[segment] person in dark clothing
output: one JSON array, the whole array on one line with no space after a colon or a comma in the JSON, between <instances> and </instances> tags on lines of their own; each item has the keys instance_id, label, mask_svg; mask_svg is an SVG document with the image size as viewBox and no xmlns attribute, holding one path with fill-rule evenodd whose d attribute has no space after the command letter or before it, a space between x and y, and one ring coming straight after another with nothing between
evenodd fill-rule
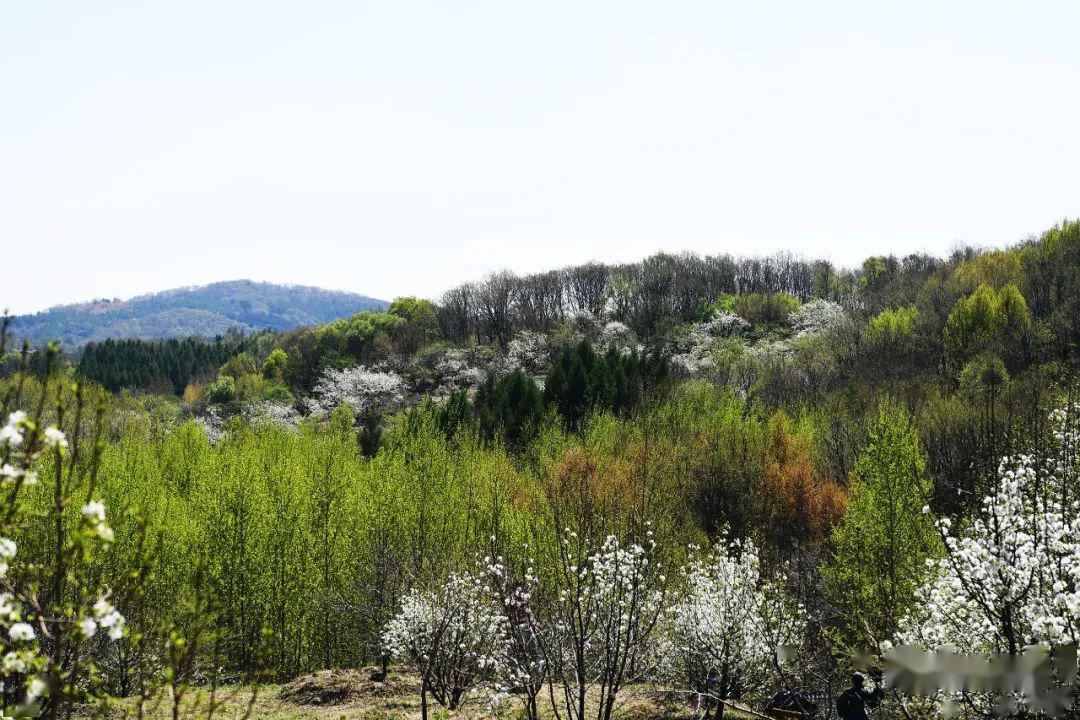
<instances>
[{"instance_id":1,"label":"person in dark clothing","mask_svg":"<svg viewBox=\"0 0 1080 720\"><path fill-rule=\"evenodd\" d=\"M797 712L806 715L815 715L818 709L817 705L804 690L800 679L795 679L790 690L778 692L767 705L767 711L781 710L791 712Z\"/></svg>"},{"instance_id":2,"label":"person in dark clothing","mask_svg":"<svg viewBox=\"0 0 1080 720\"><path fill-rule=\"evenodd\" d=\"M884 696L884 690L881 686L880 673L875 675L875 689L871 691L865 689L866 679L862 673L857 672L852 675L852 686L844 691L838 698L837 705L838 714L841 720L868 720L867 709L877 708Z\"/></svg>"}]
</instances>

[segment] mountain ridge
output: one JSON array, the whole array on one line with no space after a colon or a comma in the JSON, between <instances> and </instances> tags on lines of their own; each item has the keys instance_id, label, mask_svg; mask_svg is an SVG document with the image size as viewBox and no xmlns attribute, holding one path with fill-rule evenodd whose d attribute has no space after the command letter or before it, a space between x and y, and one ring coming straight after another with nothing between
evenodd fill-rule
<instances>
[{"instance_id":1,"label":"mountain ridge","mask_svg":"<svg viewBox=\"0 0 1080 720\"><path fill-rule=\"evenodd\" d=\"M302 285L259 282L249 278L173 288L123 299L98 298L87 301L54 306L35 313L12 316L9 330L17 338L25 338L35 345L54 340L70 347L81 347L87 343L113 338L163 339L193 336L214 337L235 329L246 333L264 330L280 331L305 325L322 324L366 310L383 310L389 305L386 301L361 294Z\"/></svg>"}]
</instances>

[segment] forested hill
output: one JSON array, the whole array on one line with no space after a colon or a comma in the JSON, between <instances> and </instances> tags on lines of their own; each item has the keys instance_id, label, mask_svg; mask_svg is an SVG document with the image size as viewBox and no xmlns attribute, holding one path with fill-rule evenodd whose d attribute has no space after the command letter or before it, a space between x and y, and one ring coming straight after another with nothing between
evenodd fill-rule
<instances>
[{"instance_id":1,"label":"forested hill","mask_svg":"<svg viewBox=\"0 0 1080 720\"><path fill-rule=\"evenodd\" d=\"M263 330L279 331L300 326L326 323L366 310L384 310L388 305L384 301L362 295L304 286L283 285L238 280L164 291L124 300L96 300L86 303L58 306L36 314L17 316L12 319L11 332L20 340L25 337L35 344L60 339L66 346L79 347L88 342L114 338L139 338L152 339L188 337L194 335L213 337L234 329L249 332Z\"/></svg>"}]
</instances>

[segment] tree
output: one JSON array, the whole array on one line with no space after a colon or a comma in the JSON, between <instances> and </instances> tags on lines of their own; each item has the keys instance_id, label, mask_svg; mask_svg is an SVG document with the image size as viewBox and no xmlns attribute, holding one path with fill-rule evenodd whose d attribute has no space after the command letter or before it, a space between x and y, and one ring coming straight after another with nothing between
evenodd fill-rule
<instances>
[{"instance_id":1,"label":"tree","mask_svg":"<svg viewBox=\"0 0 1080 720\"><path fill-rule=\"evenodd\" d=\"M715 703L718 716L723 716L724 701L764 691L779 679L781 672L780 647L801 644L806 622L804 610L784 594L784 577L762 571L756 548L752 541L727 543L723 537L708 555L691 559L685 571L685 588L665 614L658 653L663 659L663 675L672 682L693 692L699 700L707 697Z\"/></svg>"},{"instance_id":2,"label":"tree","mask_svg":"<svg viewBox=\"0 0 1080 720\"><path fill-rule=\"evenodd\" d=\"M663 607L666 579L657 561L655 543L649 530L644 544L623 542L614 536L608 536L599 548L592 549L587 538L567 529L560 539L554 566L544 580L551 584L551 600L546 616L547 634L543 645L544 659L549 669L553 695L552 711L559 720L585 720L588 712L595 712L596 720L611 720L619 692L630 680L646 673L644 666Z\"/></svg>"},{"instance_id":3,"label":"tree","mask_svg":"<svg viewBox=\"0 0 1080 720\"><path fill-rule=\"evenodd\" d=\"M921 510L930 500L933 489L925 468L925 460L912 419L901 407L887 401L881 407L853 470L851 487L843 520L833 531L833 549L822 571L829 594L842 610L846 644L859 648L878 648L878 644L892 635L900 618L911 608L925 568L924 559L939 554L939 540L932 522Z\"/></svg>"},{"instance_id":4,"label":"tree","mask_svg":"<svg viewBox=\"0 0 1080 720\"><path fill-rule=\"evenodd\" d=\"M394 336L395 343L399 352L406 354L412 354L421 347L438 339L440 334L438 317L434 306L429 301L412 297L399 297L390 306L388 312L405 320L405 325L397 329Z\"/></svg>"},{"instance_id":5,"label":"tree","mask_svg":"<svg viewBox=\"0 0 1080 720\"><path fill-rule=\"evenodd\" d=\"M277 384L283 384L288 368L288 355L282 348L275 348L269 355L263 365L262 370L262 374L264 378Z\"/></svg>"},{"instance_id":6,"label":"tree","mask_svg":"<svg viewBox=\"0 0 1080 720\"><path fill-rule=\"evenodd\" d=\"M927 560L928 579L918 589L916 602L902 623L895 640L931 650L948 644L961 652L981 654L1003 653L1015 659L1028 645L1042 645L1051 649L1080 641L1080 498L1076 490L1077 406L1055 410L1051 419L1053 430L1048 451L1003 457L993 489L970 522L955 529L947 517L936 519L946 548L942 557ZM989 697L965 694L967 706L988 716L992 714Z\"/></svg>"},{"instance_id":7,"label":"tree","mask_svg":"<svg viewBox=\"0 0 1080 720\"><path fill-rule=\"evenodd\" d=\"M821 477L814 467L806 439L794 433L786 413L779 411L770 418L761 489L761 505L763 513L763 531L774 549L788 547L793 543L799 546L813 544L825 538L844 514L845 498L843 491L836 483Z\"/></svg>"},{"instance_id":8,"label":"tree","mask_svg":"<svg viewBox=\"0 0 1080 720\"><path fill-rule=\"evenodd\" d=\"M96 489L102 428L100 414L90 437L80 423L84 409L84 390L77 385L73 409L58 390L58 424L46 424L41 405L32 414L16 409L25 399L21 383L0 400L0 480L4 487L4 504L0 522L0 654L2 658L0 700L4 716L58 718L71 717L73 712L103 698L101 678L92 650L92 639L107 636L111 644L125 636L126 619L111 603L111 591L91 564L112 547L115 537ZM21 560L18 536L31 524L40 524L49 538L41 562ZM40 481L46 491L44 512L39 513L27 505ZM145 581L145 572L134 572L129 579L136 583ZM74 410L66 426L73 439L64 430L64 409ZM0 331L0 356L4 350L4 333ZM51 380L51 372L44 373L46 384ZM26 373L26 356L24 352L22 372ZM46 350L51 359L56 346Z\"/></svg>"},{"instance_id":9,"label":"tree","mask_svg":"<svg viewBox=\"0 0 1080 720\"><path fill-rule=\"evenodd\" d=\"M399 613L387 624L383 637L384 646L392 656L416 666L421 679L421 718L428 719L428 694L452 711L458 708L468 692L480 681L492 677L505 662L507 619L502 615L484 583L473 574L454 574L438 589L426 592L414 590L403 599Z\"/></svg>"},{"instance_id":10,"label":"tree","mask_svg":"<svg viewBox=\"0 0 1080 720\"><path fill-rule=\"evenodd\" d=\"M329 368L325 371L314 389L316 408L326 415L341 405L346 404L360 417L369 413L380 414L396 407L403 401L406 387L403 379L395 373L374 371L361 365L341 370Z\"/></svg>"},{"instance_id":11,"label":"tree","mask_svg":"<svg viewBox=\"0 0 1080 720\"><path fill-rule=\"evenodd\" d=\"M959 369L972 357L982 352L992 352L1000 355L1004 350L1008 350L1014 357L1019 358L1017 347L1032 323L1026 302L1016 286L1009 284L996 291L990 285L983 283L971 295L958 301L947 319L945 327L945 343L955 367Z\"/></svg>"},{"instance_id":12,"label":"tree","mask_svg":"<svg viewBox=\"0 0 1080 720\"><path fill-rule=\"evenodd\" d=\"M230 403L236 399L237 395L236 381L232 375L222 375L208 385L204 391L204 397L208 403L218 405Z\"/></svg>"},{"instance_id":13,"label":"tree","mask_svg":"<svg viewBox=\"0 0 1080 720\"><path fill-rule=\"evenodd\" d=\"M531 439L539 428L544 414L543 397L535 382L521 371L517 370L498 379L491 375L477 393L475 402L482 430L489 436L500 434L512 447L521 447Z\"/></svg>"}]
</instances>

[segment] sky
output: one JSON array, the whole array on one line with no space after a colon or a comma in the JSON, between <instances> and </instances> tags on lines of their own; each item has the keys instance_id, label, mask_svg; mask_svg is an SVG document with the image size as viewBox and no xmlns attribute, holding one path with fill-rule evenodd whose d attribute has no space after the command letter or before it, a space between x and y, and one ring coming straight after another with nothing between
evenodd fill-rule
<instances>
[{"instance_id":1,"label":"sky","mask_svg":"<svg viewBox=\"0 0 1080 720\"><path fill-rule=\"evenodd\" d=\"M0 0L0 306L20 314L63 303L239 278L322 286L391 299L402 294L428 297L499 268L524 273L592 260L630 262L659 250L760 255L783 249L852 266L874 253L947 252L961 243L990 246L1015 242L1080 213L1080 78L1080 2L934 0L611 2L236 1L114 2Z\"/></svg>"}]
</instances>

